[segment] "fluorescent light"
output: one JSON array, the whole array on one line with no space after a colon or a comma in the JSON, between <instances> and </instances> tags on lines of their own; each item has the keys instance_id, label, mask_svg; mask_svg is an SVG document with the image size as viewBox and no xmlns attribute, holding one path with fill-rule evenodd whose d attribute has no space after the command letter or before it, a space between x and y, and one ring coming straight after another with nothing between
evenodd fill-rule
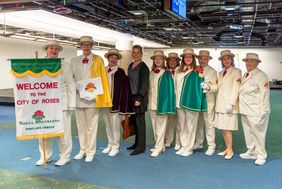
<instances>
[{"instance_id":1,"label":"fluorescent light","mask_svg":"<svg viewBox=\"0 0 282 189\"><path fill-rule=\"evenodd\" d=\"M162 44L147 40L145 40L142 38L108 29L91 24L70 18L60 15L55 14L47 11L41 10L30 10L28 11L21 11L0 13L0 24L8 25L23 28L25 28L36 31L41 31L54 34L76 38L86 35L92 36L95 41L104 43L112 45L115 45L116 41L124 40L128 41L132 41L136 44L133 40L137 40L141 43L138 44L142 46L155 47L168 47ZM148 44L155 45L153 46L148 46Z\"/></svg>"},{"instance_id":2,"label":"fluorescent light","mask_svg":"<svg viewBox=\"0 0 282 189\"><path fill-rule=\"evenodd\" d=\"M135 16L143 15L146 13L142 10L135 10L133 11L127 11L130 12L132 14L137 15Z\"/></svg>"}]
</instances>

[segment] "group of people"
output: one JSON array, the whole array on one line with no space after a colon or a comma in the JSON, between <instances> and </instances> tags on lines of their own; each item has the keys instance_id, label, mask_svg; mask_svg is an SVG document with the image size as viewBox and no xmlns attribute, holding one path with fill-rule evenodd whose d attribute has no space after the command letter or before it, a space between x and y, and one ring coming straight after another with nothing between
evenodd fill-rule
<instances>
[{"instance_id":1,"label":"group of people","mask_svg":"<svg viewBox=\"0 0 282 189\"><path fill-rule=\"evenodd\" d=\"M234 154L232 142L232 131L238 130L238 114L240 114L243 127L247 151L239 156L244 159L255 159L255 165L263 165L266 161L265 139L270 110L269 95L269 85L267 75L257 67L261 61L256 53L247 53L243 60L246 64L247 71L242 77L241 70L234 67L234 54L229 50L221 50L219 59L223 69L219 73L208 64L212 58L208 50L201 50L197 56L192 48L185 48L179 58L178 53L170 52L167 57L162 50L155 50L151 58L154 64L150 70L142 60L143 51L141 46L135 44L132 49L132 56L133 62L128 66L127 74L117 63L122 57L118 49L111 49L104 55L108 62L108 66L104 66L103 60L100 56L92 54L93 39L89 36L82 36L79 43L84 55L73 58L70 63L62 62L62 80L64 123L65 134L59 140L60 159L54 164L61 167L70 161L70 155L72 147L70 113L75 109L80 151L73 159L79 160L85 157L85 162L92 162L96 152L96 143L98 123L98 115L102 116L105 123L108 142L107 147L101 152L110 156L116 156L119 152L121 119L128 116L133 124L135 133L135 143L126 149L133 151L129 155L138 155L145 152L146 146L146 132L145 111L149 110L151 118L155 144L151 150L151 157L157 157L175 142L174 148L176 155L187 157L193 154L193 149L202 148L205 134L208 148L205 154L209 156L214 155L216 146L215 139L215 128L221 129L226 148L217 154L231 160ZM76 88L78 81L100 77L102 82L103 94L90 101L80 98L79 92ZM47 54L46 58L57 58L63 47L55 41L49 41L43 48ZM47 162L51 161L52 152L50 139L46 139L46 158ZM42 139L39 146L41 158L35 165L43 165Z\"/></svg>"}]
</instances>

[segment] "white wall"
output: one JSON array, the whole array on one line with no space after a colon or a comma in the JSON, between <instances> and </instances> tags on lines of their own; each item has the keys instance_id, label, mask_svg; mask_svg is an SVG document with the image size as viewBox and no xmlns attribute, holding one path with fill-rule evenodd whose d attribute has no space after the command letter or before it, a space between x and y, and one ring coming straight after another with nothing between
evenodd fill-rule
<instances>
[{"instance_id":1,"label":"white wall","mask_svg":"<svg viewBox=\"0 0 282 189\"><path fill-rule=\"evenodd\" d=\"M41 49L44 44L45 43L24 40L8 38L6 37L0 37L0 89L12 88L13 84L13 78L10 72L11 68L10 61L6 60L8 59L17 58L34 58L35 56L35 51L38 51L38 57L43 57L47 54ZM76 56L76 51L77 53L76 47L64 46L64 48L62 52L60 52L60 57L63 57L65 61L69 61L72 57Z\"/></svg>"},{"instance_id":2,"label":"white wall","mask_svg":"<svg viewBox=\"0 0 282 189\"><path fill-rule=\"evenodd\" d=\"M251 52L257 53L262 61L259 65L260 70L261 69L268 74L269 80L276 79L282 80L282 48L269 48L251 49L247 48L249 49L231 49L232 53L236 54L235 55L235 66L241 69L242 73L246 72L245 64L246 63L241 60L246 57L246 53ZM225 48L220 49L218 48L207 48L204 50L209 50L213 59L208 63L214 68L219 71L223 68L221 68L221 63L218 59L221 50L225 50ZM144 62L146 62L148 66L152 66L152 61L149 56L152 56L154 49L145 49L143 58ZM183 49L163 49L166 55L170 52L176 52L180 55L183 51ZM197 55L199 51L203 49L197 49L195 48L194 50Z\"/></svg>"}]
</instances>

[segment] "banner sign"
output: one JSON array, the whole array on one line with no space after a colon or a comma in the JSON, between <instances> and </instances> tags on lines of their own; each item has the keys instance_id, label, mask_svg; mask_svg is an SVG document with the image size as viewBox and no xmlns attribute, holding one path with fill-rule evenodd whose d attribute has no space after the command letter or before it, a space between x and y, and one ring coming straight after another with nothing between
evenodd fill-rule
<instances>
[{"instance_id":1,"label":"banner sign","mask_svg":"<svg viewBox=\"0 0 282 189\"><path fill-rule=\"evenodd\" d=\"M61 85L61 59L53 59L12 59L11 62L12 73L15 79L14 86L15 109L16 117L16 140L23 140L37 138L49 138L63 135L63 121Z\"/></svg>"}]
</instances>

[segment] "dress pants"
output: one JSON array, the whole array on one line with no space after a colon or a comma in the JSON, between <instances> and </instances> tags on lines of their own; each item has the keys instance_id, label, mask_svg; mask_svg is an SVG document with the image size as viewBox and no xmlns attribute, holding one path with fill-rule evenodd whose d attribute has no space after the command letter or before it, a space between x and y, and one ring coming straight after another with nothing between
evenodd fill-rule
<instances>
[{"instance_id":1,"label":"dress pants","mask_svg":"<svg viewBox=\"0 0 282 189\"><path fill-rule=\"evenodd\" d=\"M166 115L157 115L157 114L156 110L152 110L150 111L151 119L152 123L153 131L155 142L154 150L161 154L162 151L164 147L165 149L165 143L164 143L166 128L168 116Z\"/></svg>"},{"instance_id":2,"label":"dress pants","mask_svg":"<svg viewBox=\"0 0 282 189\"><path fill-rule=\"evenodd\" d=\"M180 128L177 120L177 116L175 115L168 115L168 119L167 124L165 138L165 144L168 144L170 146L172 144L174 137L175 134L175 146L180 146Z\"/></svg>"},{"instance_id":3,"label":"dress pants","mask_svg":"<svg viewBox=\"0 0 282 189\"><path fill-rule=\"evenodd\" d=\"M214 111L210 111L212 112L201 112L199 113L199 117L196 135L195 145L199 146L202 145L203 145L204 137L206 135L207 144L209 148L214 148L214 150L216 146L215 141L215 115Z\"/></svg>"},{"instance_id":4,"label":"dress pants","mask_svg":"<svg viewBox=\"0 0 282 189\"><path fill-rule=\"evenodd\" d=\"M197 127L199 112L195 112L181 108L177 108L177 113L179 121L181 131L180 132L180 142L183 149L184 147L184 152L193 152L193 148L195 140Z\"/></svg>"},{"instance_id":5,"label":"dress pants","mask_svg":"<svg viewBox=\"0 0 282 189\"><path fill-rule=\"evenodd\" d=\"M261 117L255 116L249 116L241 114L242 125L243 127L246 145L249 152L257 155L257 159L266 159L267 155L265 148L265 146L266 132L268 127L269 115L264 119L259 118Z\"/></svg>"},{"instance_id":6,"label":"dress pants","mask_svg":"<svg viewBox=\"0 0 282 189\"><path fill-rule=\"evenodd\" d=\"M136 146L136 151L145 151L146 147L146 126L145 117L145 113L137 113L133 115L132 116L131 114L134 125L135 137L135 141L134 146Z\"/></svg>"},{"instance_id":7,"label":"dress pants","mask_svg":"<svg viewBox=\"0 0 282 189\"><path fill-rule=\"evenodd\" d=\"M78 153L85 154L88 156L94 156L96 152L96 148L97 134L98 124L99 110L96 108L76 108L76 119L77 123L78 135L80 146L80 152Z\"/></svg>"},{"instance_id":8,"label":"dress pants","mask_svg":"<svg viewBox=\"0 0 282 189\"><path fill-rule=\"evenodd\" d=\"M121 123L119 115L119 113L111 113L109 112L109 108L103 108L102 110L101 108L101 113L102 113L105 124L107 136L108 142L108 147L110 147L112 149L119 149L120 141L120 131Z\"/></svg>"},{"instance_id":9,"label":"dress pants","mask_svg":"<svg viewBox=\"0 0 282 189\"><path fill-rule=\"evenodd\" d=\"M71 113L67 111L63 111L64 130L64 135L59 137L56 137L58 141L59 148L60 154L60 159L70 160L70 158L72 147L71 125ZM47 138L45 139L46 143L46 159L51 159L52 157L52 138ZM43 140L41 139L39 139L39 144L40 158L43 159L44 159L43 148Z\"/></svg>"}]
</instances>

